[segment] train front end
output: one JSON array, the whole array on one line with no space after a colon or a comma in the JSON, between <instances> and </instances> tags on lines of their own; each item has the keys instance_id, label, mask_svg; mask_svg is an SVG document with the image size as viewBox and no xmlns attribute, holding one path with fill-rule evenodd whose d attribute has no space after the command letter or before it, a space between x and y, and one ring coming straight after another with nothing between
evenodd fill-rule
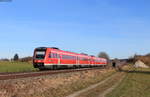
<instances>
[{"instance_id":1,"label":"train front end","mask_svg":"<svg viewBox=\"0 0 150 97\"><path fill-rule=\"evenodd\" d=\"M33 64L34 68L44 68L45 57L46 55L47 48L45 47L38 47L40 48L36 48L34 51L33 60Z\"/></svg>"}]
</instances>

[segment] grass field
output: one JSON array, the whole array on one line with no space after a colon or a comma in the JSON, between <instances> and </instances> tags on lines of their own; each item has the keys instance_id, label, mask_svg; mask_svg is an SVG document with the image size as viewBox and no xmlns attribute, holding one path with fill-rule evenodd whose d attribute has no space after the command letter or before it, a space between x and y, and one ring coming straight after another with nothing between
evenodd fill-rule
<instances>
[{"instance_id":1,"label":"grass field","mask_svg":"<svg viewBox=\"0 0 150 97\"><path fill-rule=\"evenodd\" d=\"M90 90L84 92L77 96L80 97L100 97L104 94L101 93L107 92L105 91L110 92L108 91L107 90L113 86L115 83L116 85L116 81L117 82L125 76L125 73L120 73L118 72L116 73L112 76L109 77L109 80L105 80L102 84L97 85L95 88L91 88Z\"/></svg>"},{"instance_id":2,"label":"grass field","mask_svg":"<svg viewBox=\"0 0 150 97\"><path fill-rule=\"evenodd\" d=\"M33 68L33 67L32 63L22 62L2 62L1 60L0 65L0 72L21 72L30 71L34 71L37 69Z\"/></svg>"},{"instance_id":3,"label":"grass field","mask_svg":"<svg viewBox=\"0 0 150 97\"><path fill-rule=\"evenodd\" d=\"M112 93L107 94L107 96L105 97L150 97L150 69L135 69L131 68L130 70L125 70L124 72L128 73L127 74L126 76L120 85L111 92Z\"/></svg>"},{"instance_id":4,"label":"grass field","mask_svg":"<svg viewBox=\"0 0 150 97\"><path fill-rule=\"evenodd\" d=\"M150 69L144 69L140 68L138 69L132 68L128 66L126 66L121 72L117 72L118 75L110 79L104 83L94 88L84 92L79 95L78 97L101 97L103 94L104 92L105 97L150 97Z\"/></svg>"}]
</instances>

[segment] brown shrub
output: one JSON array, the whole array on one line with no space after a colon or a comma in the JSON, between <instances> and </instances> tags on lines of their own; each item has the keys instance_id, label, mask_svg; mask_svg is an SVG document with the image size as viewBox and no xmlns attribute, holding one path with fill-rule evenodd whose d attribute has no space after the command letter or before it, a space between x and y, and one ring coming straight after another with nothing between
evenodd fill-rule
<instances>
[{"instance_id":1,"label":"brown shrub","mask_svg":"<svg viewBox=\"0 0 150 97\"><path fill-rule=\"evenodd\" d=\"M137 56L133 59L135 59L135 61L140 60L145 63L145 64L150 66L150 56Z\"/></svg>"}]
</instances>

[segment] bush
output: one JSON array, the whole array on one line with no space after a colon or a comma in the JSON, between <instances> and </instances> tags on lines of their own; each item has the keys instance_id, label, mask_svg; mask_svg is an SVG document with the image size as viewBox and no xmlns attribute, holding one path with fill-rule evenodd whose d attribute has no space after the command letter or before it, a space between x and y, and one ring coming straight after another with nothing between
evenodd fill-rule
<instances>
[{"instance_id":1,"label":"bush","mask_svg":"<svg viewBox=\"0 0 150 97\"><path fill-rule=\"evenodd\" d=\"M134 56L134 62L138 60L140 60L145 63L145 64L150 66L150 54L147 54L143 56L141 55Z\"/></svg>"},{"instance_id":2,"label":"bush","mask_svg":"<svg viewBox=\"0 0 150 97\"><path fill-rule=\"evenodd\" d=\"M32 57L28 56L30 57L25 57L20 59L19 61L24 62L32 62Z\"/></svg>"},{"instance_id":3,"label":"bush","mask_svg":"<svg viewBox=\"0 0 150 97\"><path fill-rule=\"evenodd\" d=\"M9 59L5 58L1 59L0 60L1 61L9 61Z\"/></svg>"}]
</instances>

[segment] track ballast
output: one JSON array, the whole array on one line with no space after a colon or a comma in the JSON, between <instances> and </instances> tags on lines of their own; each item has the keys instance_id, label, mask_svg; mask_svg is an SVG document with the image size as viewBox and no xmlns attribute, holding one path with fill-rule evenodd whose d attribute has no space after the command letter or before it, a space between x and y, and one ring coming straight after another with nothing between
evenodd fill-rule
<instances>
[{"instance_id":1,"label":"track ballast","mask_svg":"<svg viewBox=\"0 0 150 97\"><path fill-rule=\"evenodd\" d=\"M21 72L7 73L0 73L0 80L16 79L22 78L33 77L48 75L56 74L63 73L76 72L89 70L100 69L104 69L104 67L98 67L96 68L86 68L76 69L72 69L58 70L54 70L44 71L30 72Z\"/></svg>"}]
</instances>

